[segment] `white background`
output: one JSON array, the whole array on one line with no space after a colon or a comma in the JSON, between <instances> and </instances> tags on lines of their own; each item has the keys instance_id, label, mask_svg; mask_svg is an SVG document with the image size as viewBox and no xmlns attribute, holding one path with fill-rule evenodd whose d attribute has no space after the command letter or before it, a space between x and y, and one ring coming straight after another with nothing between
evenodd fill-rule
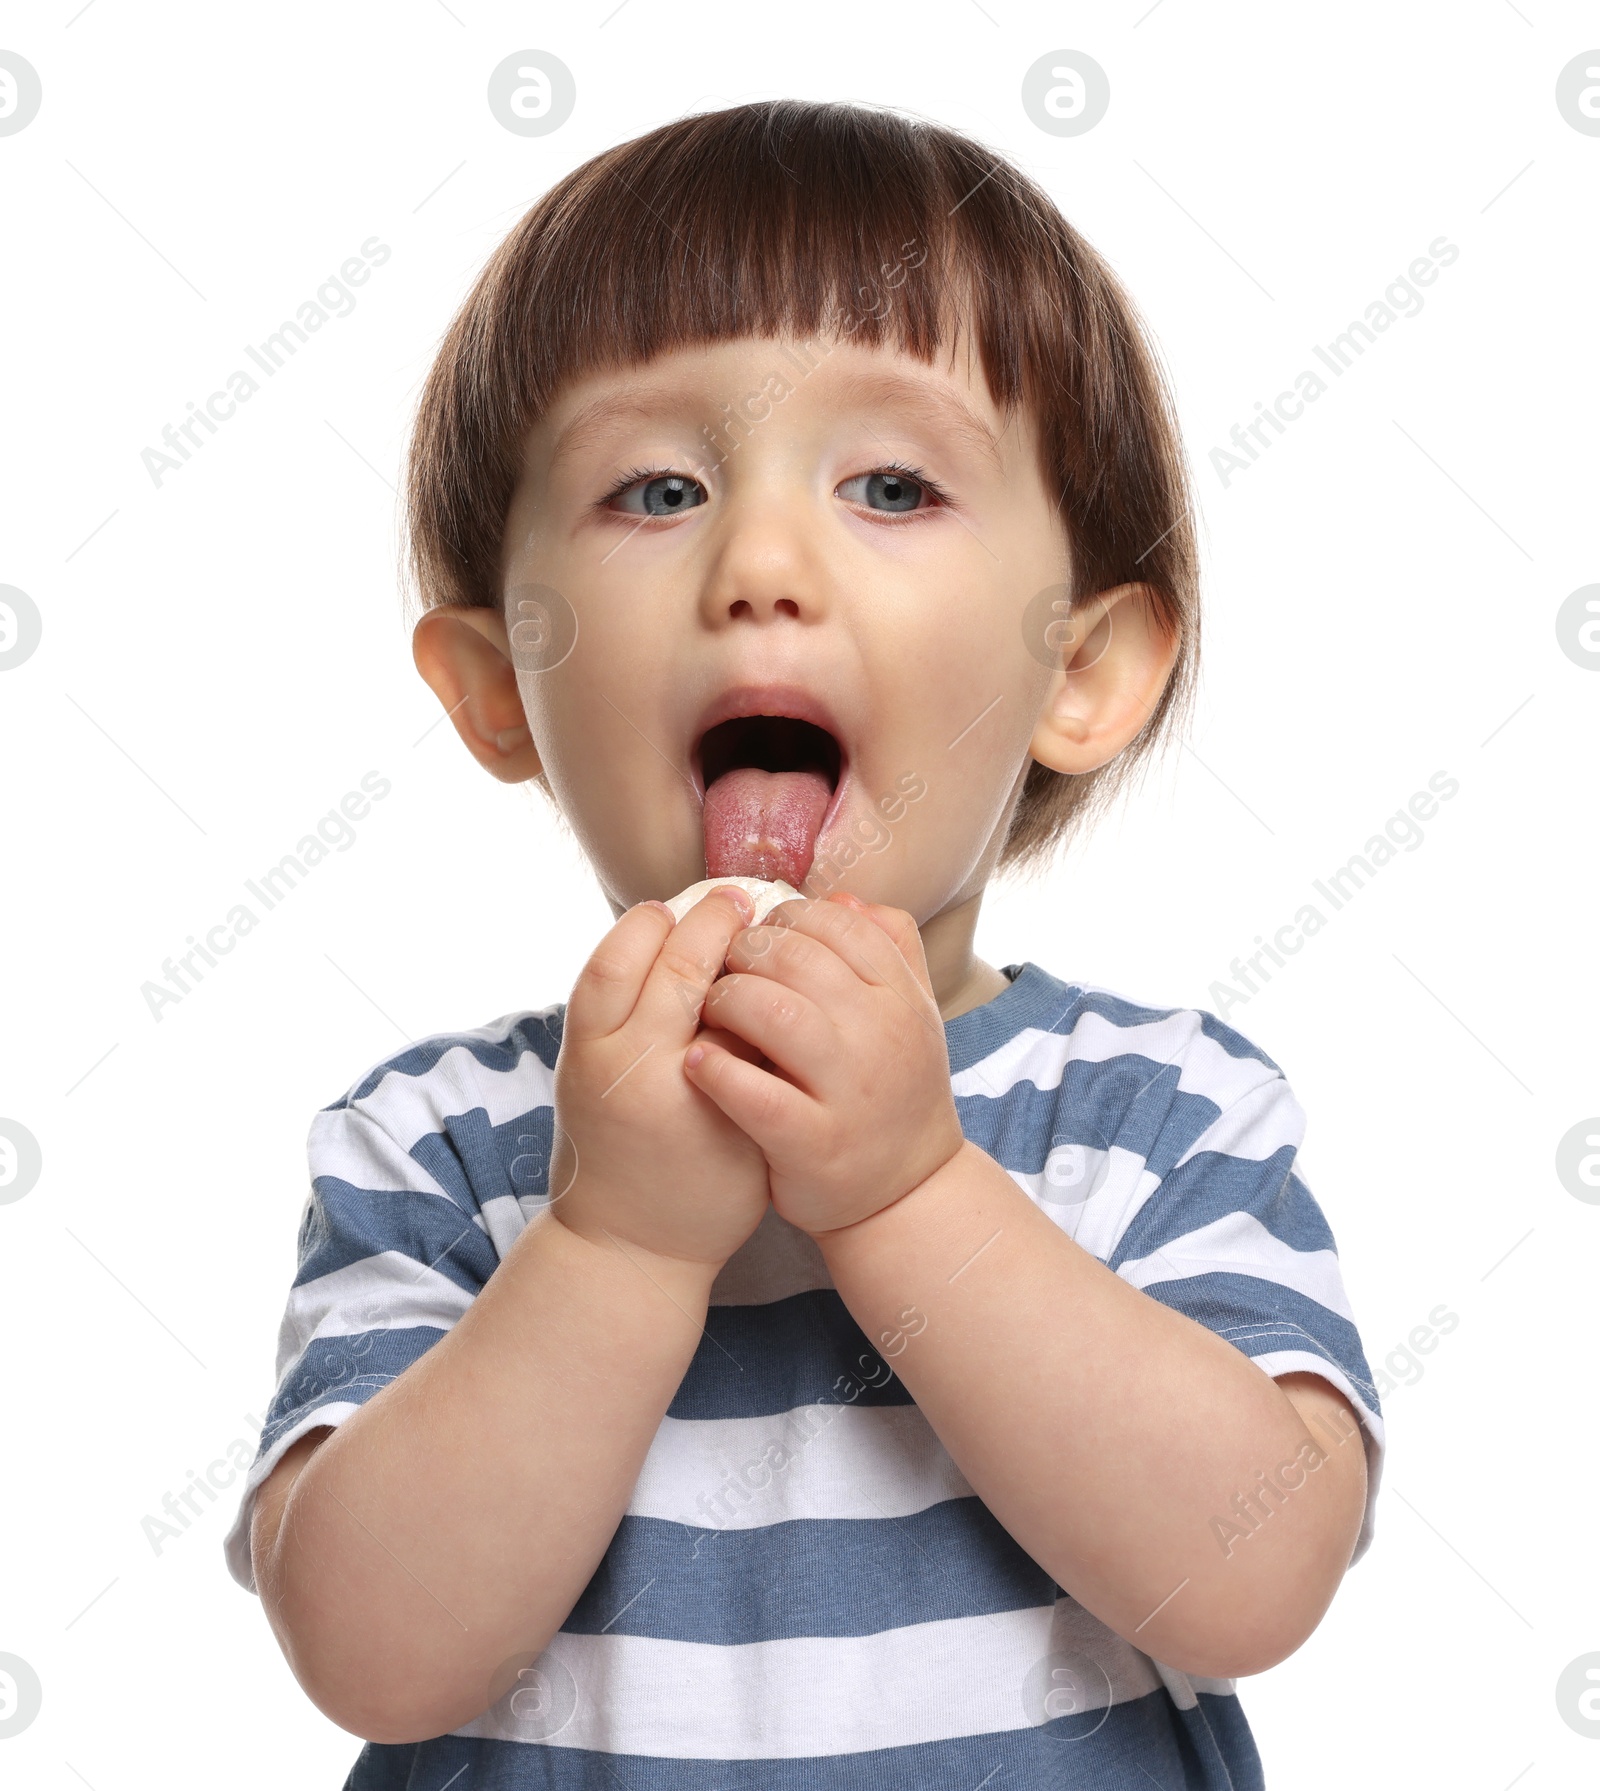
<instances>
[{"instance_id":1,"label":"white background","mask_svg":"<svg viewBox=\"0 0 1600 1791\"><path fill-rule=\"evenodd\" d=\"M1227 1017L1283 1065L1310 1116L1305 1171L1330 1221L1373 1368L1442 1302L1460 1322L1386 1404L1392 1445L1374 1544L1307 1645L1241 1691L1275 1791L1430 1783L1471 1791L1592 1785L1600 1750L1560 1721L1556 1677L1600 1641L1593 1505L1593 1320L1600 1210L1566 1193L1553 1168L1559 1138L1596 1112L1593 787L1599 678L1559 652L1553 618L1568 592L1595 580L1594 307L1600 145L1558 115L1556 73L1600 39L1594 8L1536 0L1333 9L1165 0L1044 9L998 0L772 8L603 1L546 10L459 0L278 9L70 0L8 8L0 38L41 72L43 110L0 148L5 363L0 581L26 590L45 618L39 651L0 679L5 851L0 1111L38 1136L45 1170L30 1195L0 1209L0 1649L30 1661L45 1685L40 1718L0 1750L14 1786L338 1785L358 1749L300 1694L254 1601L224 1575L225 1499L156 1555L140 1524L264 1410L304 1189L310 1115L403 1041L563 998L609 911L535 792L500 788L470 762L412 669L397 591L397 480L409 417L442 329L489 251L550 181L612 143L687 111L780 94L891 103L968 130L1037 176L1130 285L1171 367L1201 504L1208 611L1204 695L1188 745L1045 881L991 892L979 950L1163 1004L1217 1005L1211 988L1441 769L1461 791L1283 972ZM394 787L337 853L157 1024L139 991L373 768ZM157 489L139 457L373 234L394 252L338 318ZM1206 458L1443 233L1460 259L1256 464L1225 487ZM511 136L485 105L489 69L528 46L557 54L577 77L577 109L550 137ZM1023 71L1060 47L1090 53L1110 74L1111 110L1082 138L1047 137L1021 109Z\"/></svg>"}]
</instances>

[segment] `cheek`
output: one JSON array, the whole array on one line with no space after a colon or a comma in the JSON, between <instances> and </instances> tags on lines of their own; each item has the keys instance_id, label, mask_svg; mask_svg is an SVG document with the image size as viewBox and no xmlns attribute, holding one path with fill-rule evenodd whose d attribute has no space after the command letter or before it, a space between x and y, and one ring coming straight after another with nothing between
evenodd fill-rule
<instances>
[{"instance_id":1,"label":"cheek","mask_svg":"<svg viewBox=\"0 0 1600 1791\"><path fill-rule=\"evenodd\" d=\"M564 668L555 672L537 675L518 672L518 685L524 709L552 795L563 814L581 830L597 808L593 791L617 787L624 770L611 762L618 744L612 732L585 725L585 713L607 712L599 694L589 690L584 681Z\"/></svg>"},{"instance_id":2,"label":"cheek","mask_svg":"<svg viewBox=\"0 0 1600 1791\"><path fill-rule=\"evenodd\" d=\"M517 685L525 716L543 755L548 753L552 742L559 737L558 705L551 703L553 688L550 675L517 671Z\"/></svg>"},{"instance_id":3,"label":"cheek","mask_svg":"<svg viewBox=\"0 0 1600 1791\"><path fill-rule=\"evenodd\" d=\"M884 633L871 642L869 678L883 701L875 706L874 731L909 763L887 768L919 772L943 798L953 783L987 807L995 790L1008 793L1027 751L1050 680L1050 671L1025 649L1023 622L1028 596L978 543L954 544L945 564L928 563L911 585L886 593L880 614L889 619ZM859 622L870 625L871 605Z\"/></svg>"},{"instance_id":4,"label":"cheek","mask_svg":"<svg viewBox=\"0 0 1600 1791\"><path fill-rule=\"evenodd\" d=\"M650 607L640 603L638 587L622 595L574 587L570 599L553 583L518 585L511 594L525 593L518 607L528 612L525 620L508 628L523 706L537 737L543 732L558 737L574 729L601 742L632 724L648 732L654 725L651 711L658 701L662 665L667 662L658 625ZM559 577L562 568L553 564L544 577Z\"/></svg>"},{"instance_id":5,"label":"cheek","mask_svg":"<svg viewBox=\"0 0 1600 1791\"><path fill-rule=\"evenodd\" d=\"M991 620L975 627L970 612L955 625L936 656L930 654L911 696L920 713L914 732L928 741L929 775L945 774L974 791L1009 790L1028 749L1050 682L1050 674L1024 651L1013 607L994 602L986 606Z\"/></svg>"},{"instance_id":6,"label":"cheek","mask_svg":"<svg viewBox=\"0 0 1600 1791\"><path fill-rule=\"evenodd\" d=\"M1007 822L1027 766L1034 723L1047 679L1018 667L1015 655L994 652L948 657L938 673L903 685L892 710L877 717L883 730L874 757L883 768L879 780L887 790L902 775L909 795L900 817L884 829L892 838L875 860L888 881L870 888L867 865L854 873L860 894L908 907L925 917L965 890ZM874 792L863 792L862 811L868 811Z\"/></svg>"},{"instance_id":7,"label":"cheek","mask_svg":"<svg viewBox=\"0 0 1600 1791\"><path fill-rule=\"evenodd\" d=\"M545 675L518 674L518 689L552 794L568 826L613 893L632 899L653 891L657 870L668 878L667 895L693 881L699 849L698 809L685 782L649 741L664 738L665 721L646 704L659 683L631 665L622 651L610 651L588 631L569 663Z\"/></svg>"}]
</instances>

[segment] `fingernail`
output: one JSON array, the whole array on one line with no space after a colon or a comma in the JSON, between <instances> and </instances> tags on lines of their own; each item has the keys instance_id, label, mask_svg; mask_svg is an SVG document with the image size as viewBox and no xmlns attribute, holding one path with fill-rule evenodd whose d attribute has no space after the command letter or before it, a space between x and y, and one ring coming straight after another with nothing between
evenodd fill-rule
<instances>
[{"instance_id":1,"label":"fingernail","mask_svg":"<svg viewBox=\"0 0 1600 1791\"><path fill-rule=\"evenodd\" d=\"M674 919L672 911L665 901L657 899L651 899L637 905L644 907L654 908L665 914L669 920Z\"/></svg>"},{"instance_id":2,"label":"fingernail","mask_svg":"<svg viewBox=\"0 0 1600 1791\"><path fill-rule=\"evenodd\" d=\"M754 914L754 902L750 894L738 885L723 885L724 892L732 898L747 923Z\"/></svg>"},{"instance_id":3,"label":"fingernail","mask_svg":"<svg viewBox=\"0 0 1600 1791\"><path fill-rule=\"evenodd\" d=\"M705 1055L704 1047L697 1044L690 1047L685 1058L686 1067L692 1069L698 1065Z\"/></svg>"}]
</instances>

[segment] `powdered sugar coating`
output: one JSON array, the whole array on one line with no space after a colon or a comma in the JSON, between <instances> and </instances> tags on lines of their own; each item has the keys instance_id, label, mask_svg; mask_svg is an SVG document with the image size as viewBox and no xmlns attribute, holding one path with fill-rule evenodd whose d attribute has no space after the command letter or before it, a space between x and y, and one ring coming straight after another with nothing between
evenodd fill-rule
<instances>
[{"instance_id":1,"label":"powdered sugar coating","mask_svg":"<svg viewBox=\"0 0 1600 1791\"><path fill-rule=\"evenodd\" d=\"M736 876L706 879L690 886L665 903L679 921L701 898L714 889L728 885L738 886L749 894L755 907L751 924L762 922L770 910L782 902L799 898L800 892L785 881Z\"/></svg>"}]
</instances>

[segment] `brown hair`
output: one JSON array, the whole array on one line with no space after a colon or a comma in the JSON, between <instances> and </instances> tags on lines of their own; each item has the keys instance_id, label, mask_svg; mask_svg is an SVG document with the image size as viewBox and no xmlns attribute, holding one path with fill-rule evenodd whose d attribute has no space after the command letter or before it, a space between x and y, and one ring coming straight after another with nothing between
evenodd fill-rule
<instances>
[{"instance_id":1,"label":"brown hair","mask_svg":"<svg viewBox=\"0 0 1600 1791\"><path fill-rule=\"evenodd\" d=\"M892 345L928 362L968 326L997 408L1029 410L1037 426L1043 473L1066 525L1074 608L1100 591L1135 580L1153 587L1159 620L1179 641L1175 670L1136 740L1105 768L1074 777L1030 764L999 866L1044 863L1053 846L1114 795L1182 717L1192 696L1198 653L1198 565L1185 466L1170 394L1136 311L1113 273L1038 187L997 154L945 127L862 105L780 100L685 117L602 153L564 177L531 208L491 257L450 326L423 389L411 443L407 482L409 560L418 606L500 606L503 532L527 432L569 378L688 345L743 337L847 330L867 346Z\"/></svg>"}]
</instances>

